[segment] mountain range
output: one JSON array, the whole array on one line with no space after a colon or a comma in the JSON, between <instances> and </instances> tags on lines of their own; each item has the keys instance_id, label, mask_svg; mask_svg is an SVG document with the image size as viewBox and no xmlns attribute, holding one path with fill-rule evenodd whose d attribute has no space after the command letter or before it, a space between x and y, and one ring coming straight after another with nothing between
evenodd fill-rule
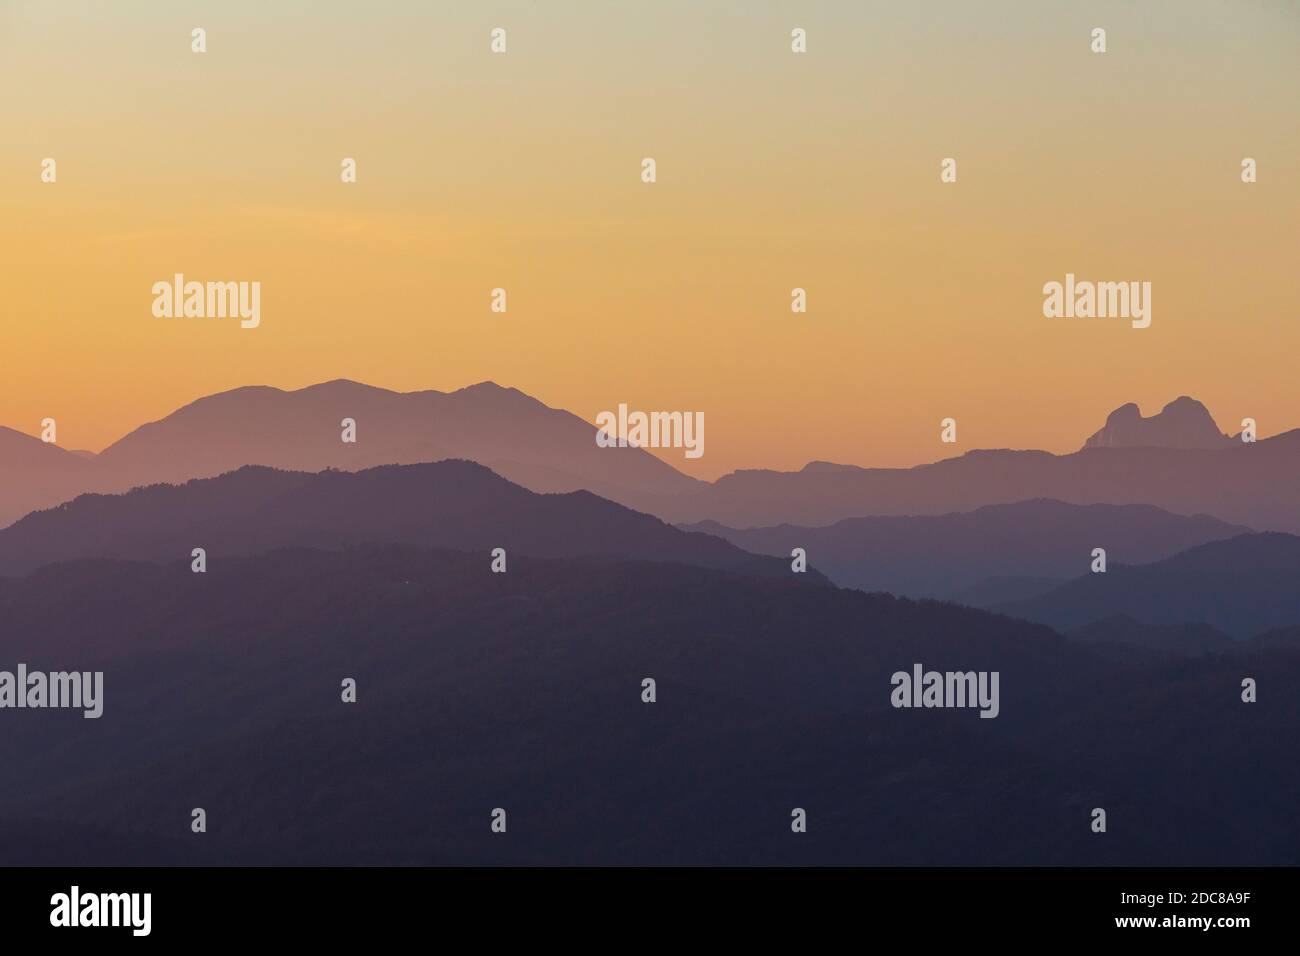
<instances>
[{"instance_id":1,"label":"mountain range","mask_svg":"<svg viewBox=\"0 0 1300 956\"><path fill-rule=\"evenodd\" d=\"M983 450L913 468L869 468L813 462L797 472L741 471L724 476L693 495L660 501L653 512L673 522L688 523L711 519L735 528L761 527L779 523L826 525L847 517L894 515L934 515L1045 497L1074 504L1145 504L1183 515L1203 514L1261 530L1300 532L1300 429L1251 443L1232 443L1221 449L1148 448L1088 448L1065 456L1041 451Z\"/></svg>"},{"instance_id":2,"label":"mountain range","mask_svg":"<svg viewBox=\"0 0 1300 956\"><path fill-rule=\"evenodd\" d=\"M1300 624L1300 589L1295 585L1300 564L1300 537L1281 533L1245 534L1203 544L1162 560L1139 566L1109 564L1105 573L1087 573L1042 594L995 606L999 612L1065 629L1077 628L1104 619L1123 616L1146 625L1167 626L1201 623L1240 639L1265 631Z\"/></svg>"},{"instance_id":3,"label":"mountain range","mask_svg":"<svg viewBox=\"0 0 1300 956\"><path fill-rule=\"evenodd\" d=\"M586 490L614 500L692 492L700 484L640 448L599 448L595 442L595 426L566 411L550 408L516 390L486 382L448 393L433 391L400 393L343 379L292 391L260 386L240 388L202 398L157 421L137 428L93 457L82 457L5 428L0 437L0 526L85 491L119 492L141 485L213 477L251 464L312 473L327 468L359 470L387 464L413 464L455 458L473 460L533 490L541 492ZM355 422L356 442L342 442L344 418Z\"/></svg>"},{"instance_id":4,"label":"mountain range","mask_svg":"<svg viewBox=\"0 0 1300 956\"><path fill-rule=\"evenodd\" d=\"M202 398L151 424L143 425L95 456L64 451L9 429L0 429L0 526L87 491L115 492L146 484L212 477L252 463L297 471L346 470L460 458L478 462L530 490L542 492L585 490L677 524L712 520L737 530L782 524L825 525L855 517L940 515L1042 498L1074 504L1146 504L1180 515L1205 515L1258 530L1300 532L1300 429L1247 443L1223 437L1202 404L1180 397L1153 418L1142 418L1134 405L1121 406L1078 452L1059 456L1044 451L978 450L913 468L872 468L813 461L797 472L744 469L707 483L682 474L642 448L598 448L594 424L490 381L449 393L430 391L399 393L340 379L294 391L251 386ZM357 442L340 441L344 418L356 422Z\"/></svg>"},{"instance_id":5,"label":"mountain range","mask_svg":"<svg viewBox=\"0 0 1300 956\"><path fill-rule=\"evenodd\" d=\"M993 586L993 582L1010 578L1033 583L1031 590L1039 593L1088 569L1093 548L1103 545L1114 559L1134 564L1149 563L1206 542L1231 537L1251 530L1204 515L1180 516L1146 505L1075 505L1053 500L1034 500L981 507L972 511L931 516L878 516L844 519L828 526L779 526L738 530L711 521L682 526L717 535L751 552L786 556L795 546L804 548L810 560L839 585L910 596L942 598L980 604L970 596Z\"/></svg>"},{"instance_id":6,"label":"mountain range","mask_svg":"<svg viewBox=\"0 0 1300 956\"><path fill-rule=\"evenodd\" d=\"M481 456L509 452L561 483L590 465L628 498L700 502L729 485L693 482L639 449L607 466L576 454L566 471L546 457L545 434L597 450L590 425L496 386L457 393L490 432L495 415L519 415L534 429L519 450L477 434L425 444L417 410L407 426L384 428L385 411L439 400L356 391L349 382L301 392L236 396L87 457L0 432L18 454L2 462L43 494L63 497L0 530L0 663L104 672L103 717L86 721L75 711L7 709L0 764L14 769L22 785L0 788L0 864L1283 865L1300 859L1292 742L1300 734L1300 536L1254 531L1206 513L1031 498L932 515L841 516L825 526L680 526L582 489L534 490L471 459L417 460L474 447ZM1146 456L1230 456L1235 476L1250 474L1278 438L1219 448L1088 447L1075 455L979 453L912 470L810 468L811 475L850 477L838 506L857 506L862 471L915 477L934 499L1016 491L1017 466L979 488L965 487L959 462L1096 460L1096 477ZM1001 691L997 719L972 710L891 707L892 674L916 667L998 673ZM933 594L994 605L993 610L866 592L869 587ZM267 403L249 444L226 416ZM110 476L134 489L76 494L78 482ZM358 426L358 445L339 448L337 425L350 416ZM1106 573L1087 572L1094 547L1109 551ZM810 570L791 573L790 549L807 549ZM509 812L509 835L492 834L493 808ZM1109 813L1103 839L1088 826L1093 807ZM320 429L280 448L280 429ZM194 806L208 813L208 832L188 829ZM508 554L507 573L492 574L491 549ZM192 573L191 550L207 551L207 573ZM790 829L793 808L808 813L808 832ZM767 503L801 509L803 491ZM1248 676L1261 689L1247 704L1240 696ZM232 463L248 455L297 464ZM346 679L356 682L355 703L340 697Z\"/></svg>"},{"instance_id":7,"label":"mountain range","mask_svg":"<svg viewBox=\"0 0 1300 956\"><path fill-rule=\"evenodd\" d=\"M403 543L480 553L486 568L491 551L501 547L510 557L600 555L684 563L769 576L794 577L788 560L753 555L711 534L683 531L585 491L539 494L516 485L477 463L457 459L414 465L388 465L355 472L328 470L312 474L250 465L215 478L146 486L118 495L86 494L52 509L34 512L0 532L0 574L20 574L49 563L84 558L114 558L170 562L202 547L209 558L289 547L342 547L380 543ZM814 570L798 578L823 580Z\"/></svg>"}]
</instances>

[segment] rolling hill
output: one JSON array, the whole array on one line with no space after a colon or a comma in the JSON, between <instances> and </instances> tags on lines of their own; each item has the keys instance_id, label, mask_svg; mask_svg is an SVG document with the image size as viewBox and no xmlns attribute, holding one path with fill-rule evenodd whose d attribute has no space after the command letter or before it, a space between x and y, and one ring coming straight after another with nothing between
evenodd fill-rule
<instances>
[{"instance_id":1,"label":"rolling hill","mask_svg":"<svg viewBox=\"0 0 1300 956\"><path fill-rule=\"evenodd\" d=\"M23 784L0 789L0 833L0 863L28 860L38 844L42 863L510 864L1169 865L1294 864L1300 857L1300 778L1292 754L1300 723L1300 651L1234 645L1229 654L1175 659L1098 652L1036 625L966 608L663 563L536 558L493 576L481 556L392 545L328 551L299 549L223 559L202 576L187 565L84 560L48 566L21 578L0 578L0 662L104 672L103 717L86 721L77 711L6 710L0 760ZM918 663L940 670L998 670L1000 716L981 720L973 709L893 709L890 674ZM1240 702L1241 675L1259 680L1259 703ZM1091 833L1090 810L1108 809L1108 833ZM207 810L207 833L190 833L191 808ZM508 833L490 832L490 812L507 810ZM808 812L807 833L790 832L794 807ZM356 680L356 703L341 702L342 679ZM644 679L656 680L656 702L642 702Z\"/></svg>"},{"instance_id":2,"label":"rolling hill","mask_svg":"<svg viewBox=\"0 0 1300 956\"><path fill-rule=\"evenodd\" d=\"M1051 500L1035 500L935 516L893 516L850 518L822 527L782 526L736 530L710 521L682 527L718 535L751 552L786 556L795 547L803 547L812 561L838 585L905 595L969 601L998 578L1035 579L1031 594L1043 591L1088 569L1092 548L1104 545L1113 560L1145 564L1208 541L1230 537L1250 530L1203 515L1185 517L1142 505L1073 505Z\"/></svg>"},{"instance_id":3,"label":"rolling hill","mask_svg":"<svg viewBox=\"0 0 1300 956\"><path fill-rule=\"evenodd\" d=\"M750 554L719 538L680 530L585 491L538 495L473 462L448 460L428 464L384 466L355 472L329 470L311 474L251 466L214 478L193 480L181 485L150 485L119 495L88 494L55 508L31 514L0 532L0 574L20 573L53 561L92 557L170 561L203 547L209 557L256 553L274 548L310 546L334 548L367 543L407 543L477 552L485 557L498 546L511 555L563 557L594 554L686 563L758 574L824 581L817 572L793 575L788 561Z\"/></svg>"},{"instance_id":4,"label":"rolling hill","mask_svg":"<svg viewBox=\"0 0 1300 956\"><path fill-rule=\"evenodd\" d=\"M458 458L476 461L538 492L585 490L626 503L692 493L700 484L640 448L598 448L595 426L566 411L551 408L517 390L486 382L448 393L432 391L401 393L343 379L291 391L259 386L241 388L201 398L152 423L141 426L89 459L45 445L42 454L26 446L40 441L9 430L0 430L0 528L29 512L87 492L120 492L139 486L216 476L251 464L290 470L317 471L327 468L361 470L386 464L411 464ZM342 442L343 419L356 422L356 442Z\"/></svg>"},{"instance_id":5,"label":"rolling hill","mask_svg":"<svg viewBox=\"0 0 1300 956\"><path fill-rule=\"evenodd\" d=\"M1164 626L1202 623L1241 640L1271 629L1300 624L1300 588L1295 587L1300 564L1300 537L1278 533L1248 534L1201 545L1163 560L1140 566L1110 565L1106 573L1086 574L1035 597L1000 605L995 610L1063 629L1078 628L1104 618L1123 615L1145 625Z\"/></svg>"}]
</instances>

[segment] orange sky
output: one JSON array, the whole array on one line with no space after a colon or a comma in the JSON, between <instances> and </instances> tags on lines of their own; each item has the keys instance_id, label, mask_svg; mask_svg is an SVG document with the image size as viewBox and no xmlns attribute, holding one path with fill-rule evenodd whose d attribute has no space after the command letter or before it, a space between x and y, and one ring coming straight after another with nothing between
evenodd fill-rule
<instances>
[{"instance_id":1,"label":"orange sky","mask_svg":"<svg viewBox=\"0 0 1300 956\"><path fill-rule=\"evenodd\" d=\"M906 465L981 446L1074 450L1116 404L1137 400L1147 415L1184 392L1204 400L1226 431L1251 415L1265 435L1300 425L1295 359L1300 341L1300 11L1282 3L934 3L881 12L857 3L394 3L390 4L18 2L0 6L0 258L0 423L33 434L55 416L62 446L95 449L201 395L250 383L293 388L341 376L406 391L496 380L592 420L604 408L704 410L708 426L703 458L664 457L701 478L743 467L797 468L810 459ZM243 331L235 321L153 318L151 286L178 271L191 278L261 282L262 327ZM1069 273L1095 279L1152 282L1153 324L1043 318L1041 285ZM958 419L958 447L939 444L939 419ZM508 28L508 53L488 52L491 27ZM808 289L809 313L790 314L790 288ZM808 54L789 52L791 27L808 29ZM509 313L489 312L490 289L507 288ZM357 157L358 183L339 183L342 157ZM1259 183L1240 182L1241 157L1259 161ZM940 184L939 161L957 158L958 183ZM1093 26L1108 29L1108 53L1088 50ZM208 53L190 53L192 27L208 29ZM658 160L658 183L639 181L643 156ZM40 182L42 158L57 159L58 182Z\"/></svg>"}]
</instances>

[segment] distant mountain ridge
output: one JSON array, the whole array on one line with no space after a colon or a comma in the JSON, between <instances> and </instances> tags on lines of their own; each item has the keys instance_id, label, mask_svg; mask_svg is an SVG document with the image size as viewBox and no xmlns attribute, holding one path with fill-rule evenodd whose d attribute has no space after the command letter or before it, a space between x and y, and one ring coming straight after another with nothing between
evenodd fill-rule
<instances>
[{"instance_id":1,"label":"distant mountain ridge","mask_svg":"<svg viewBox=\"0 0 1300 956\"><path fill-rule=\"evenodd\" d=\"M251 463L299 471L349 470L459 458L478 462L537 492L585 490L676 524L713 520L733 528L766 527L783 523L813 526L861 516L936 515L1041 498L1076 504L1148 504L1176 514L1203 514L1259 530L1300 532L1300 428L1247 444L1221 436L1203 405L1183 396L1145 420L1134 406L1122 406L1082 450L1065 456L1042 451L980 450L912 468L868 468L815 461L796 472L743 469L706 483L685 475L642 448L599 448L594 424L511 389L486 382L452 392L422 391L402 393L337 379L294 391L254 385L205 397L137 429L95 456L63 451L7 429L0 429L0 528L29 512L89 491L117 492L141 485L219 475ZM357 442L340 441L343 419L356 421Z\"/></svg>"},{"instance_id":2,"label":"distant mountain ridge","mask_svg":"<svg viewBox=\"0 0 1300 956\"><path fill-rule=\"evenodd\" d=\"M563 410L551 408L519 391L485 382L452 392L397 392L346 380L336 380L291 391L263 386L244 387L200 398L160 420L140 426L95 456L81 457L11 431L23 442L0 435L0 528L36 509L50 506L84 492L121 492L137 486L217 476L249 464L311 472L329 468L357 470L388 464L413 464L456 458L476 461L537 492L586 490L624 503L642 496L670 496L692 492L702 483L681 473L641 448L598 448L595 425ZM22 462L34 454L21 445L33 443L46 451L46 467L38 472ZM357 442L345 444L341 437L344 418L356 422Z\"/></svg>"},{"instance_id":3,"label":"distant mountain ridge","mask_svg":"<svg viewBox=\"0 0 1300 956\"><path fill-rule=\"evenodd\" d=\"M1163 560L1136 566L1111 563L1105 573L1088 573L1037 596L996 606L993 610L1068 631L1081 628L1104 619L1123 616L1143 625L1161 627L1201 623L1241 640L1266 631L1300 624L1300 536L1278 533L1244 534L1200 545Z\"/></svg>"},{"instance_id":4,"label":"distant mountain ridge","mask_svg":"<svg viewBox=\"0 0 1300 956\"><path fill-rule=\"evenodd\" d=\"M56 445L0 425L0 528L29 511L54 505L69 499L93 486L99 476L94 462L77 453L64 450Z\"/></svg>"},{"instance_id":5,"label":"distant mountain ridge","mask_svg":"<svg viewBox=\"0 0 1300 956\"><path fill-rule=\"evenodd\" d=\"M549 472L552 486L533 490L566 491L594 485L664 493L684 493L698 484L640 448L600 449L595 442L596 426L566 411L551 408L519 391L484 382L452 392L425 391L397 392L346 380L334 380L290 392L258 385L201 398L157 422L140 427L104 450L98 458L128 485L214 476L251 463L311 472L330 467L354 470L385 464L411 464L453 458L474 460L509 478L513 467ZM347 417L356 422L357 442L341 442L341 422Z\"/></svg>"},{"instance_id":6,"label":"distant mountain ridge","mask_svg":"<svg viewBox=\"0 0 1300 956\"><path fill-rule=\"evenodd\" d=\"M805 548L810 561L839 585L909 596L958 600L992 579L1038 577L1041 592L1088 569L1092 548L1104 544L1116 558L1137 564L1157 560L1206 542L1235 536L1252 530L1204 515L1180 516L1147 505L1075 505L1043 498L1003 505L988 505L971 511L929 516L877 516L845 519L825 527L787 525L739 530L710 521L680 527L718 535L751 552L787 556L795 546Z\"/></svg>"},{"instance_id":7,"label":"distant mountain ridge","mask_svg":"<svg viewBox=\"0 0 1300 956\"><path fill-rule=\"evenodd\" d=\"M913 468L872 468L814 463L797 472L754 470L732 472L693 494L640 503L641 508L682 525L710 519L733 528L766 527L783 523L813 526L861 516L936 515L1041 498L1076 504L1146 504L1181 515L1203 514L1256 529L1300 532L1300 433L1300 428L1251 443L1227 440L1221 448L1096 447L1061 456L1034 450L979 450Z\"/></svg>"}]
</instances>

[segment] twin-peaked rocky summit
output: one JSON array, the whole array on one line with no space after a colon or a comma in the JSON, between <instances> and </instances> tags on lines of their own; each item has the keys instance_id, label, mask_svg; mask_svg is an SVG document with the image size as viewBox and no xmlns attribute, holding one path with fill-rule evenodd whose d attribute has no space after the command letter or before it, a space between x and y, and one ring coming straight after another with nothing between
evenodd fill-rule
<instances>
[{"instance_id":1,"label":"twin-peaked rocky summit","mask_svg":"<svg viewBox=\"0 0 1300 956\"><path fill-rule=\"evenodd\" d=\"M1118 408L1109 415L1104 426L1086 440L1084 448L1122 448L1145 447L1193 449L1220 449L1226 447L1233 439L1221 432L1209 412L1203 404L1187 396L1181 396L1168 404L1155 416L1143 417L1136 403L1128 403Z\"/></svg>"}]
</instances>

